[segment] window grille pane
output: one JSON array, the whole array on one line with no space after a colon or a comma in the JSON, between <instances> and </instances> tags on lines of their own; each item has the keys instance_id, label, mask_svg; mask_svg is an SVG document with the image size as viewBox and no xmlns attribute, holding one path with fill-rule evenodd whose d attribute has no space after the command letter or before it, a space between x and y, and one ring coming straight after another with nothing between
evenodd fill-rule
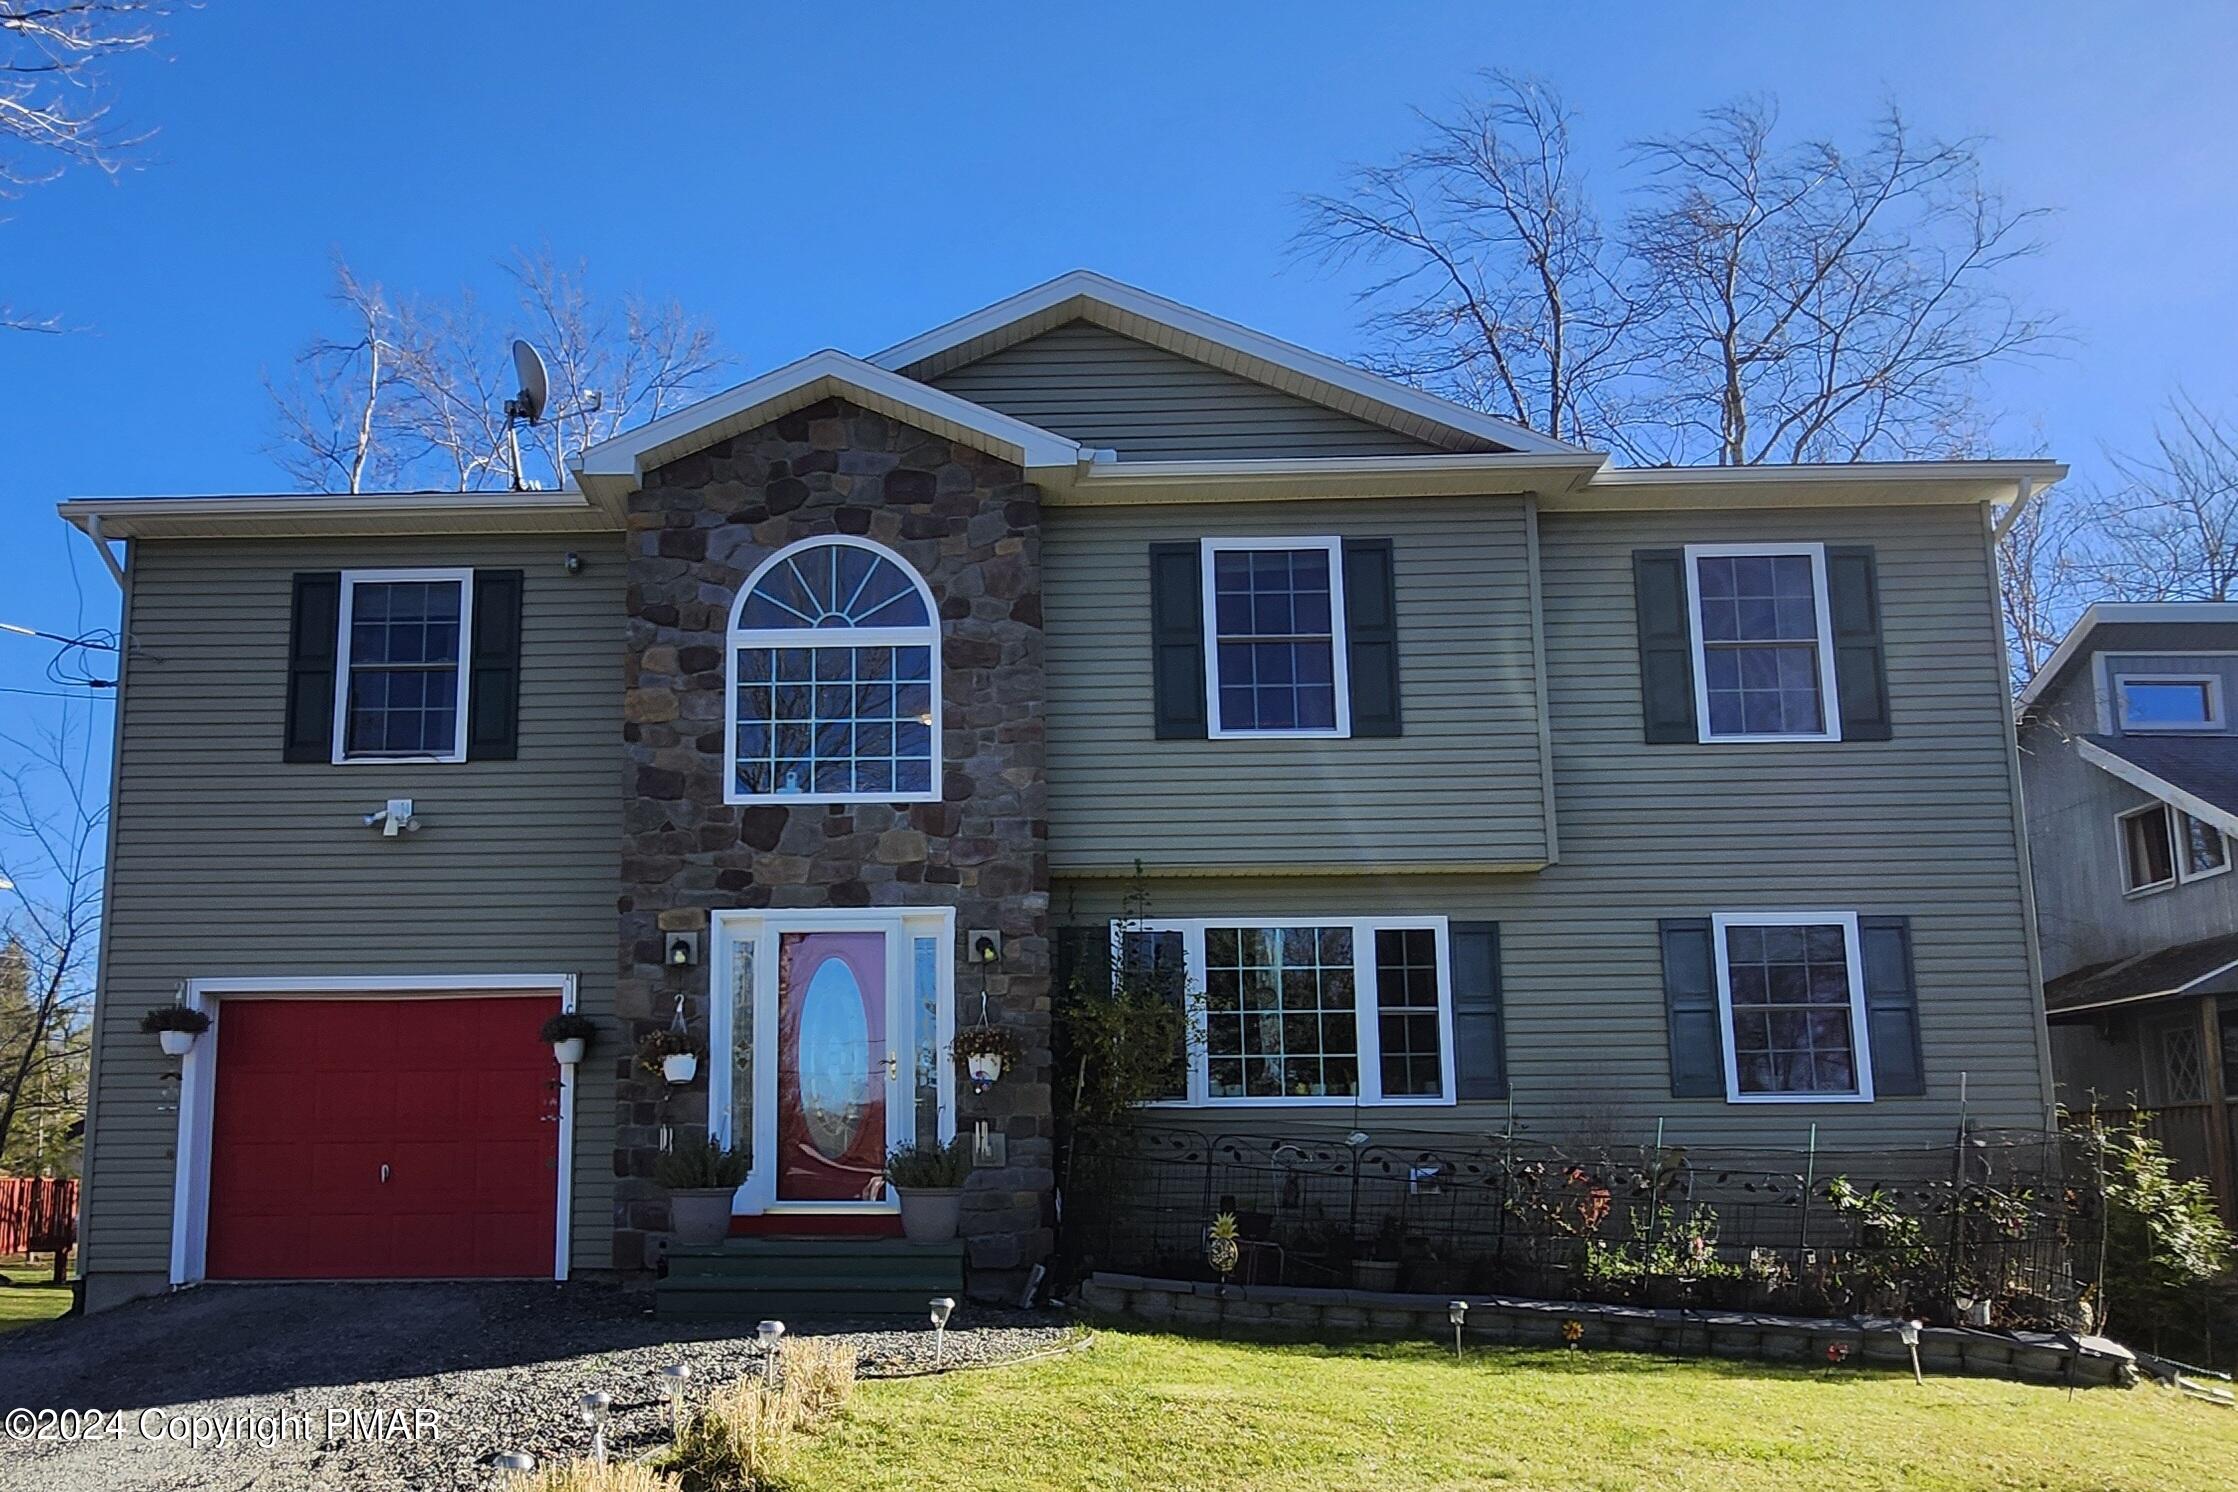
<instances>
[{"instance_id":1,"label":"window grille pane","mask_svg":"<svg viewBox=\"0 0 2238 1492\"><path fill-rule=\"evenodd\" d=\"M1712 736L1811 735L1825 731L1814 563L1810 555L1698 556L1695 562L1704 685Z\"/></svg>"},{"instance_id":2,"label":"window grille pane","mask_svg":"<svg viewBox=\"0 0 2238 1492\"><path fill-rule=\"evenodd\" d=\"M459 684L463 584L452 581L355 582L350 588L349 666L344 725L343 755L449 755L458 749L457 693Z\"/></svg>"},{"instance_id":3,"label":"window grille pane","mask_svg":"<svg viewBox=\"0 0 2238 1492\"><path fill-rule=\"evenodd\" d=\"M1358 1093L1360 1073L1353 1017L1353 950L1349 928L1207 928L1207 1029L1209 1096L1214 1098L1351 1097Z\"/></svg>"},{"instance_id":4,"label":"window grille pane","mask_svg":"<svg viewBox=\"0 0 2238 1492\"><path fill-rule=\"evenodd\" d=\"M1738 1088L1743 1093L1813 1093L1852 1094L1858 1091L1846 929L1842 924L1784 925L1728 925L1725 931L1728 993Z\"/></svg>"},{"instance_id":5,"label":"window grille pane","mask_svg":"<svg viewBox=\"0 0 2238 1492\"><path fill-rule=\"evenodd\" d=\"M1315 549L1217 550L1213 552L1216 699L1221 730L1335 730L1336 725L1334 608L1329 551Z\"/></svg>"},{"instance_id":6,"label":"window grille pane","mask_svg":"<svg viewBox=\"0 0 2238 1492\"><path fill-rule=\"evenodd\" d=\"M1442 1094L1442 1062L1438 1017L1439 995L1435 932L1425 929L1379 929L1376 934L1378 1028L1381 1044L1382 1092L1387 1097L1433 1097Z\"/></svg>"},{"instance_id":7,"label":"window grille pane","mask_svg":"<svg viewBox=\"0 0 2238 1492\"><path fill-rule=\"evenodd\" d=\"M2122 819L2127 887L2132 891L2168 883L2174 878L2174 853L2166 808L2156 808Z\"/></svg>"}]
</instances>

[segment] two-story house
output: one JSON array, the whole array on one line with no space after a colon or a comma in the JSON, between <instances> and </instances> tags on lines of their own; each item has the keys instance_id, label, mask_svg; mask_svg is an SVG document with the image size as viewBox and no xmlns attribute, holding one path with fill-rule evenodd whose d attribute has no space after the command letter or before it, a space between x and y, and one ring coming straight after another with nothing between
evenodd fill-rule
<instances>
[{"instance_id":1,"label":"two-story house","mask_svg":"<svg viewBox=\"0 0 2238 1492\"><path fill-rule=\"evenodd\" d=\"M2021 746L2057 1096L2069 1109L2148 1107L2158 1136L2185 1169L2212 1182L2227 1214L2238 1217L2233 1151L2238 1149L2238 878L2229 875L2238 827L2238 726L2228 711L2238 695L2238 602L2092 605L2019 695Z\"/></svg>"},{"instance_id":2,"label":"two-story house","mask_svg":"<svg viewBox=\"0 0 2238 1492\"><path fill-rule=\"evenodd\" d=\"M707 1128L752 1152L735 1230L820 1236L890 1224L879 1157L899 1140L985 1133L963 1228L979 1281L1012 1279L1051 1246L1050 966L1065 935L1108 938L1139 872L1154 914L1128 930L1186 969L1196 1017L1171 1102L1207 1127L1496 1131L1506 1124L1768 1145L1946 1143L1960 1124L2044 1127L2049 1093L1988 517L2062 472L2044 461L1637 470L1089 273L1065 276L867 358L823 351L593 449L566 492L83 499L62 512L122 562L126 636L83 1254L92 1304L209 1279L536 1275L644 1267L668 1222L655 1157ZM1022 1033L1028 1060L981 1094L958 1082L948 1044L984 1016ZM684 1086L633 1061L634 1037L682 1021L709 1058ZM143 1012L180 1000L216 1018L181 1062L136 1028ZM580 1066L557 1067L537 1024L568 1005L607 1028Z\"/></svg>"}]
</instances>

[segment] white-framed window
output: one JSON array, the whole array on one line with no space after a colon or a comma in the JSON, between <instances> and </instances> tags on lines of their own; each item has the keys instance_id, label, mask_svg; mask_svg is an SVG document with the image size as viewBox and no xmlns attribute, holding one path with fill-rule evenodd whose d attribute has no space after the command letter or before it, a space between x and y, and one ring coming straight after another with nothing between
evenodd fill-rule
<instances>
[{"instance_id":1,"label":"white-framed window","mask_svg":"<svg viewBox=\"0 0 2238 1492\"><path fill-rule=\"evenodd\" d=\"M1451 973L1447 918L1441 917L1294 917L1125 920L1111 924L1115 967L1180 969L1179 991L1191 1018L1181 1079L1168 1103L1198 1107L1259 1106L1443 1105L1454 1102Z\"/></svg>"},{"instance_id":2,"label":"white-framed window","mask_svg":"<svg viewBox=\"0 0 2238 1492\"><path fill-rule=\"evenodd\" d=\"M333 762L404 761L458 762L465 760L469 678L468 649L472 620L473 572L467 568L350 570L341 574L333 735Z\"/></svg>"},{"instance_id":3,"label":"white-framed window","mask_svg":"<svg viewBox=\"0 0 2238 1492\"><path fill-rule=\"evenodd\" d=\"M1873 1095L1858 917L1852 911L1714 913L1712 927L1730 1103L1870 1102Z\"/></svg>"},{"instance_id":4,"label":"white-framed window","mask_svg":"<svg viewBox=\"0 0 2238 1492\"><path fill-rule=\"evenodd\" d=\"M1790 544L1698 544L1685 547L1699 738L1704 741L1838 741L1840 729L1824 546L1816 543Z\"/></svg>"},{"instance_id":5,"label":"white-framed window","mask_svg":"<svg viewBox=\"0 0 2238 1492\"><path fill-rule=\"evenodd\" d=\"M2225 727L2222 681L2218 675L2126 674L2117 676L2115 686L2120 728L2125 732L2138 733L2222 731Z\"/></svg>"},{"instance_id":6,"label":"white-framed window","mask_svg":"<svg viewBox=\"0 0 2238 1492\"><path fill-rule=\"evenodd\" d=\"M1214 737L1349 737L1351 730L1341 539L1333 537L1204 538L1201 565L1209 736Z\"/></svg>"},{"instance_id":7,"label":"white-framed window","mask_svg":"<svg viewBox=\"0 0 2238 1492\"><path fill-rule=\"evenodd\" d=\"M2211 878L2230 870L2230 846L2221 829L2169 804L2156 802L2121 814L2116 819L2125 893L2134 896L2168 889L2179 883Z\"/></svg>"},{"instance_id":8,"label":"white-framed window","mask_svg":"<svg viewBox=\"0 0 2238 1492\"><path fill-rule=\"evenodd\" d=\"M773 555L750 575L733 610L728 642L726 802L867 802L937 801L941 794L940 644L936 604L922 577L896 553L864 538L836 536L803 541Z\"/></svg>"}]
</instances>

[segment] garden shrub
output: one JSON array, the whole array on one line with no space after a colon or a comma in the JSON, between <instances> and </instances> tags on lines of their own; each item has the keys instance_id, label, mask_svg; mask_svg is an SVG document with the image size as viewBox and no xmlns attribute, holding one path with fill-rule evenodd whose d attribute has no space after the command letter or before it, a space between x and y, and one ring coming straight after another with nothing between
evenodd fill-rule
<instances>
[{"instance_id":1,"label":"garden shrub","mask_svg":"<svg viewBox=\"0 0 2238 1492\"><path fill-rule=\"evenodd\" d=\"M2119 1123L2109 1123L2093 1109L2079 1128L2087 1156L2101 1174L2105 1201L2105 1230L2102 1293L2092 1300L2100 1332L2115 1328L2156 1342L2164 1332L2183 1340L2198 1339L2212 1284L2238 1267L2232 1234L2221 1221L2209 1186L2202 1179L2174 1177L2168 1155L2147 1130L2148 1116L2137 1114Z\"/></svg>"}]
</instances>

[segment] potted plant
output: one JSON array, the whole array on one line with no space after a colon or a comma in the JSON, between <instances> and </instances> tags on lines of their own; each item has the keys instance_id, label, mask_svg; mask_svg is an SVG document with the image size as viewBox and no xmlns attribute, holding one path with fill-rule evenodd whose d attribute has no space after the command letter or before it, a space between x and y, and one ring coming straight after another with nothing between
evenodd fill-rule
<instances>
[{"instance_id":1,"label":"potted plant","mask_svg":"<svg viewBox=\"0 0 2238 1492\"><path fill-rule=\"evenodd\" d=\"M583 1061L588 1042L597 1032L596 1023L586 1016L573 1012L561 1012L547 1019L540 1029L540 1039L552 1045L556 1061L561 1065L572 1066Z\"/></svg>"},{"instance_id":2,"label":"potted plant","mask_svg":"<svg viewBox=\"0 0 2238 1492\"><path fill-rule=\"evenodd\" d=\"M959 1032L951 1045L955 1058L965 1071L975 1092L983 1093L1000 1078L1005 1067L1019 1064L1023 1058L1023 1048L1016 1035L1007 1027L983 1024Z\"/></svg>"},{"instance_id":3,"label":"potted plant","mask_svg":"<svg viewBox=\"0 0 2238 1492\"><path fill-rule=\"evenodd\" d=\"M142 1032L156 1035L164 1053L172 1057L182 1057L190 1051L197 1037L209 1028L212 1020L206 1013L183 1005L176 1004L149 1010L141 1017L140 1028Z\"/></svg>"},{"instance_id":4,"label":"potted plant","mask_svg":"<svg viewBox=\"0 0 2238 1492\"><path fill-rule=\"evenodd\" d=\"M897 1197L904 1235L911 1244L937 1244L952 1241L959 1230L962 1192L971 1170L969 1143L960 1137L945 1145L916 1143L898 1146L889 1154L885 1170L886 1179Z\"/></svg>"},{"instance_id":5,"label":"potted plant","mask_svg":"<svg viewBox=\"0 0 2238 1492\"><path fill-rule=\"evenodd\" d=\"M1351 1267L1354 1288L1368 1291L1389 1292L1396 1289L1400 1273L1403 1230L1396 1214L1385 1217L1366 1255L1353 1259Z\"/></svg>"},{"instance_id":6,"label":"potted plant","mask_svg":"<svg viewBox=\"0 0 2238 1492\"><path fill-rule=\"evenodd\" d=\"M677 1244L706 1245L721 1242L729 1233L733 1194L749 1172L748 1152L727 1148L712 1137L700 1144L681 1146L662 1154L655 1165L654 1180L670 1193L670 1230Z\"/></svg>"},{"instance_id":7,"label":"potted plant","mask_svg":"<svg viewBox=\"0 0 2238 1492\"><path fill-rule=\"evenodd\" d=\"M638 1048L639 1064L647 1071L660 1073L669 1083L680 1086L691 1082L696 1074L701 1048L697 1039L688 1033L671 1029L664 1029L650 1033L641 1039Z\"/></svg>"}]
</instances>

